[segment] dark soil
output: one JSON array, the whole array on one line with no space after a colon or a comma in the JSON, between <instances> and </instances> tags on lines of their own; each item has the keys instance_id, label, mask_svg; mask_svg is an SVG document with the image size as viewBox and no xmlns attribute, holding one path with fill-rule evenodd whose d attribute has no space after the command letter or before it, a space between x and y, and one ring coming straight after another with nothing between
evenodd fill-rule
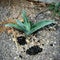
<instances>
[{"instance_id":1,"label":"dark soil","mask_svg":"<svg viewBox=\"0 0 60 60\"><path fill-rule=\"evenodd\" d=\"M27 44L26 39L24 36L19 36L21 37L17 37L17 41L20 45L24 45Z\"/></svg>"},{"instance_id":2,"label":"dark soil","mask_svg":"<svg viewBox=\"0 0 60 60\"><path fill-rule=\"evenodd\" d=\"M26 53L30 55L35 55L39 53L40 52L42 52L42 48L41 48L38 46L32 46L31 48L27 49Z\"/></svg>"}]
</instances>

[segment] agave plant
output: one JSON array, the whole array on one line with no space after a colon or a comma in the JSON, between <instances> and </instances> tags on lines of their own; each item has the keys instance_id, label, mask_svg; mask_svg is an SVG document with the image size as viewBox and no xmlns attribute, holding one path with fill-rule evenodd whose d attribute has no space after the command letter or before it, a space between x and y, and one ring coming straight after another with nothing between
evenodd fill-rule
<instances>
[{"instance_id":1,"label":"agave plant","mask_svg":"<svg viewBox=\"0 0 60 60\"><path fill-rule=\"evenodd\" d=\"M54 23L56 22L52 20L43 20L33 24L31 24L31 20L30 22L27 16L26 17L26 12L24 10L22 13L22 17L24 21L24 22L19 21L21 20L15 19L16 20L16 24L11 23L7 24L4 25L7 27L12 27L18 29L22 31L27 35L29 35L41 28L42 28L47 25Z\"/></svg>"}]
</instances>

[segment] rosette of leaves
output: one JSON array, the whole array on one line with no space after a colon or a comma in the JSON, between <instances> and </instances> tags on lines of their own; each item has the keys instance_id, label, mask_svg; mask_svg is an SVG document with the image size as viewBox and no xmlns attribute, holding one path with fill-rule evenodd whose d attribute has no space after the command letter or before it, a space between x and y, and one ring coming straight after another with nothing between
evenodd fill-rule
<instances>
[{"instance_id":1,"label":"rosette of leaves","mask_svg":"<svg viewBox=\"0 0 60 60\"><path fill-rule=\"evenodd\" d=\"M53 20L43 20L33 24L32 25L31 20L30 22L26 14L26 11L23 11L22 13L22 17L24 21L24 22L19 21L21 20L15 19L16 20L16 24L11 23L7 24L5 24L5 27L10 27L18 29L22 31L27 35L29 35L33 33L39 29L44 27L45 26L56 22Z\"/></svg>"}]
</instances>

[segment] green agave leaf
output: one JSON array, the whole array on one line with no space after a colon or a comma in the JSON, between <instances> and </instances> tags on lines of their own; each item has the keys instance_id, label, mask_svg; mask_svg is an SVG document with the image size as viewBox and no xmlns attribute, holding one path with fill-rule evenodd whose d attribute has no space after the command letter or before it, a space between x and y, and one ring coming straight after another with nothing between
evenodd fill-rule
<instances>
[{"instance_id":1,"label":"green agave leaf","mask_svg":"<svg viewBox=\"0 0 60 60\"><path fill-rule=\"evenodd\" d=\"M21 27L23 31L27 31L26 27L20 20L16 20L17 24Z\"/></svg>"},{"instance_id":2,"label":"green agave leaf","mask_svg":"<svg viewBox=\"0 0 60 60\"><path fill-rule=\"evenodd\" d=\"M20 26L24 28L25 28L24 24L19 20L16 20L16 23Z\"/></svg>"},{"instance_id":3,"label":"green agave leaf","mask_svg":"<svg viewBox=\"0 0 60 60\"><path fill-rule=\"evenodd\" d=\"M22 15L22 16L24 20L24 24L27 31L30 31L31 26L29 21L28 20L25 10L23 10Z\"/></svg>"},{"instance_id":4,"label":"green agave leaf","mask_svg":"<svg viewBox=\"0 0 60 60\"><path fill-rule=\"evenodd\" d=\"M5 27L12 27L18 29L22 30L21 29L20 26L19 26L16 24L8 23L10 24L5 24Z\"/></svg>"},{"instance_id":5,"label":"green agave leaf","mask_svg":"<svg viewBox=\"0 0 60 60\"><path fill-rule=\"evenodd\" d=\"M24 24L27 24L28 23L28 19L26 13L26 11L24 9L22 12L22 17L24 20Z\"/></svg>"},{"instance_id":6,"label":"green agave leaf","mask_svg":"<svg viewBox=\"0 0 60 60\"><path fill-rule=\"evenodd\" d=\"M5 27L10 27L18 29L25 32L26 30L19 26L20 25L10 23L9 24L5 24Z\"/></svg>"},{"instance_id":7,"label":"green agave leaf","mask_svg":"<svg viewBox=\"0 0 60 60\"><path fill-rule=\"evenodd\" d=\"M41 28L52 23L57 23L55 21L51 20L43 20L39 22L38 22L33 25L31 30L30 31L30 32L25 33L28 35L29 35Z\"/></svg>"},{"instance_id":8,"label":"green agave leaf","mask_svg":"<svg viewBox=\"0 0 60 60\"><path fill-rule=\"evenodd\" d=\"M27 31L30 31L31 27L31 23L30 25L29 21L27 25L25 25Z\"/></svg>"}]
</instances>

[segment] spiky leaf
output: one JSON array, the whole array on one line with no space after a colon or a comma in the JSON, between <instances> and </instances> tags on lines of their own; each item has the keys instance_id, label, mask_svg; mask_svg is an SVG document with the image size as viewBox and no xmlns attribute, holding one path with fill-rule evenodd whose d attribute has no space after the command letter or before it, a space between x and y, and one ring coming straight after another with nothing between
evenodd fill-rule
<instances>
[{"instance_id":1,"label":"spiky leaf","mask_svg":"<svg viewBox=\"0 0 60 60\"><path fill-rule=\"evenodd\" d=\"M12 27L17 29L21 29L20 26L16 25L18 24L8 23L10 24L5 24L5 27Z\"/></svg>"},{"instance_id":2,"label":"spiky leaf","mask_svg":"<svg viewBox=\"0 0 60 60\"><path fill-rule=\"evenodd\" d=\"M26 30L19 26L19 25L11 23L7 24L5 24L5 27L10 27L18 29L22 31L26 31Z\"/></svg>"},{"instance_id":3,"label":"spiky leaf","mask_svg":"<svg viewBox=\"0 0 60 60\"><path fill-rule=\"evenodd\" d=\"M22 12L22 17L24 20L24 24L27 24L28 23L28 19L26 13L26 11L24 9Z\"/></svg>"},{"instance_id":4,"label":"spiky leaf","mask_svg":"<svg viewBox=\"0 0 60 60\"><path fill-rule=\"evenodd\" d=\"M27 31L26 27L27 26L23 24L20 20L16 20L16 23L21 27L24 32Z\"/></svg>"},{"instance_id":5,"label":"spiky leaf","mask_svg":"<svg viewBox=\"0 0 60 60\"><path fill-rule=\"evenodd\" d=\"M31 34L41 28L43 28L43 27L53 23L57 23L55 21L51 20L42 20L42 21L35 23L32 27L30 31L31 32L27 32L27 35Z\"/></svg>"},{"instance_id":6,"label":"spiky leaf","mask_svg":"<svg viewBox=\"0 0 60 60\"><path fill-rule=\"evenodd\" d=\"M22 16L24 20L24 24L26 28L27 31L30 31L31 26L29 21L28 20L26 13L26 11L24 9L22 12Z\"/></svg>"},{"instance_id":7,"label":"spiky leaf","mask_svg":"<svg viewBox=\"0 0 60 60\"><path fill-rule=\"evenodd\" d=\"M24 24L19 20L16 20L16 22L20 27L25 28Z\"/></svg>"}]
</instances>

